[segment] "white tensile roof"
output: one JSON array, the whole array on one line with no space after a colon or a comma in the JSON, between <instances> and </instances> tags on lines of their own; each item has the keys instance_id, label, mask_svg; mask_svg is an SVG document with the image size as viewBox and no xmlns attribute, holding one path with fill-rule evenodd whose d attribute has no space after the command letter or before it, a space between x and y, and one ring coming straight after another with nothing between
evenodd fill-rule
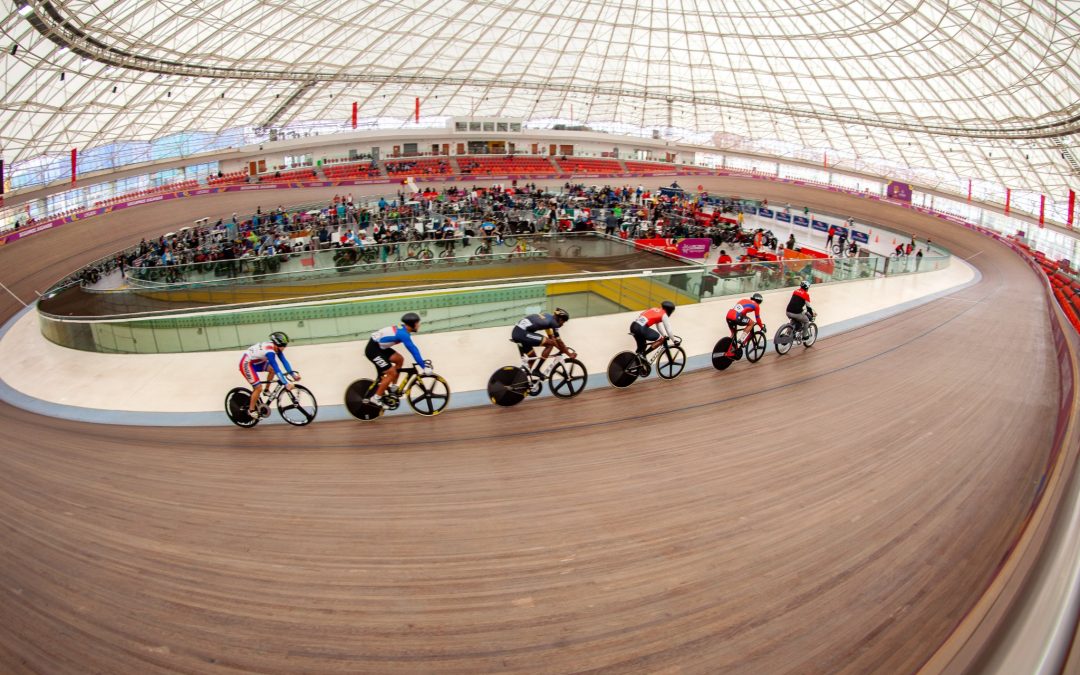
<instances>
[{"instance_id":1,"label":"white tensile roof","mask_svg":"<svg viewBox=\"0 0 1080 675\"><path fill-rule=\"evenodd\" d=\"M828 152L830 164L873 162L926 169L1054 195L1079 182L1067 150L1080 157L1076 133L1080 126L1080 1L848 0L512 0L269 0L165 0L15 0L1 26L0 151L7 162L131 141L152 141L191 131L215 135L234 129L348 120L355 100L362 119L412 117L414 97L421 97L424 117L480 115L586 124L599 128L659 128L672 138L696 131L720 147L757 150L816 161Z\"/></svg>"}]
</instances>

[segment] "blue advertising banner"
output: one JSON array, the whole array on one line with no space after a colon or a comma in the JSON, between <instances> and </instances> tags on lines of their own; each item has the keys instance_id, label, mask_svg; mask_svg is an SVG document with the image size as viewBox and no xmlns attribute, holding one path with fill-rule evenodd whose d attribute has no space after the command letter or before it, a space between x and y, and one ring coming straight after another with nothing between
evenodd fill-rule
<instances>
[{"instance_id":1,"label":"blue advertising banner","mask_svg":"<svg viewBox=\"0 0 1080 675\"><path fill-rule=\"evenodd\" d=\"M857 242L863 244L869 244L869 239L868 234L853 229L852 239Z\"/></svg>"},{"instance_id":2,"label":"blue advertising banner","mask_svg":"<svg viewBox=\"0 0 1080 675\"><path fill-rule=\"evenodd\" d=\"M758 215L763 218L773 218L773 210L766 208L759 208L757 214Z\"/></svg>"},{"instance_id":3,"label":"blue advertising banner","mask_svg":"<svg viewBox=\"0 0 1080 675\"><path fill-rule=\"evenodd\" d=\"M815 231L823 232L827 232L829 226L826 222L814 219L812 222L812 226Z\"/></svg>"},{"instance_id":4,"label":"blue advertising banner","mask_svg":"<svg viewBox=\"0 0 1080 675\"><path fill-rule=\"evenodd\" d=\"M809 219L804 216L800 216L796 215L793 219L794 224L805 227L809 227Z\"/></svg>"},{"instance_id":5,"label":"blue advertising banner","mask_svg":"<svg viewBox=\"0 0 1080 675\"><path fill-rule=\"evenodd\" d=\"M748 205L742 207L742 212L746 214L754 215L758 213L758 209L756 206Z\"/></svg>"},{"instance_id":6,"label":"blue advertising banner","mask_svg":"<svg viewBox=\"0 0 1080 675\"><path fill-rule=\"evenodd\" d=\"M835 233L837 237L842 237L847 238L848 234L848 230L846 227L839 225L835 225Z\"/></svg>"},{"instance_id":7,"label":"blue advertising banner","mask_svg":"<svg viewBox=\"0 0 1080 675\"><path fill-rule=\"evenodd\" d=\"M790 223L792 218L790 213L784 212L779 212L779 211L775 213L775 219L779 221L784 222Z\"/></svg>"}]
</instances>

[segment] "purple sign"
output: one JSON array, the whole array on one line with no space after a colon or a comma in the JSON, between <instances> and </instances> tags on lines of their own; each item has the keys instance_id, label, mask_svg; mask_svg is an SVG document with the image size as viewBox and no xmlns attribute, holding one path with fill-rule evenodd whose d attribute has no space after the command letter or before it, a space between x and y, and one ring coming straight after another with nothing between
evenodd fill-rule
<instances>
[{"instance_id":1,"label":"purple sign","mask_svg":"<svg viewBox=\"0 0 1080 675\"><path fill-rule=\"evenodd\" d=\"M786 212L781 212L777 211L775 215L775 219L779 221L784 222L790 223L792 221L792 217L790 213Z\"/></svg>"},{"instance_id":2,"label":"purple sign","mask_svg":"<svg viewBox=\"0 0 1080 675\"><path fill-rule=\"evenodd\" d=\"M829 224L823 221L815 219L812 222L812 227L815 231L824 232L828 232Z\"/></svg>"},{"instance_id":3,"label":"purple sign","mask_svg":"<svg viewBox=\"0 0 1080 675\"><path fill-rule=\"evenodd\" d=\"M707 238L686 238L678 241L676 245L678 250L678 255L688 258L706 258L711 246L711 239Z\"/></svg>"},{"instance_id":4,"label":"purple sign","mask_svg":"<svg viewBox=\"0 0 1080 675\"><path fill-rule=\"evenodd\" d=\"M774 213L771 209L765 208L760 208L757 215L764 218L773 218Z\"/></svg>"},{"instance_id":5,"label":"purple sign","mask_svg":"<svg viewBox=\"0 0 1080 675\"><path fill-rule=\"evenodd\" d=\"M910 203L912 199L912 189L910 184L898 181L892 181L888 184L886 193L888 198L896 200Z\"/></svg>"},{"instance_id":6,"label":"purple sign","mask_svg":"<svg viewBox=\"0 0 1080 675\"><path fill-rule=\"evenodd\" d=\"M793 219L794 224L805 227L809 227L809 220L806 216L801 216L795 215Z\"/></svg>"}]
</instances>

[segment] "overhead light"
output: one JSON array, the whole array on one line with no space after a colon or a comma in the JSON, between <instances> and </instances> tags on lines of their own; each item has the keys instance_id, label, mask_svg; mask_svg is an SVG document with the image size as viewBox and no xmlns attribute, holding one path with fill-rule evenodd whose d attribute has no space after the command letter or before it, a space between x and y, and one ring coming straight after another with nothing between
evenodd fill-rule
<instances>
[{"instance_id":1,"label":"overhead light","mask_svg":"<svg viewBox=\"0 0 1080 675\"><path fill-rule=\"evenodd\" d=\"M28 4L23 4L18 7L17 11L21 16L26 17L32 13L33 13L33 8Z\"/></svg>"}]
</instances>

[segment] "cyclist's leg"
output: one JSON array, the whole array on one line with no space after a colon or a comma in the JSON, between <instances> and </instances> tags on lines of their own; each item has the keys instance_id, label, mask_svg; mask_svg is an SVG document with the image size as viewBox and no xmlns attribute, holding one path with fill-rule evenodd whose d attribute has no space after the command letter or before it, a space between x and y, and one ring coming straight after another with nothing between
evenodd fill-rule
<instances>
[{"instance_id":1,"label":"cyclist's leg","mask_svg":"<svg viewBox=\"0 0 1080 675\"><path fill-rule=\"evenodd\" d=\"M630 332L634 339L636 344L635 351L638 355L644 355L646 348L646 339L643 327L635 320L631 325Z\"/></svg>"},{"instance_id":2,"label":"cyclist's leg","mask_svg":"<svg viewBox=\"0 0 1080 675\"><path fill-rule=\"evenodd\" d=\"M239 369L242 375L248 383L253 388L253 392L249 401L248 411L253 417L256 413L256 408L261 392L264 387L260 376L265 364L252 364L246 354L240 361Z\"/></svg>"},{"instance_id":3,"label":"cyclist's leg","mask_svg":"<svg viewBox=\"0 0 1080 675\"><path fill-rule=\"evenodd\" d=\"M807 330L809 321L804 310L802 313L786 312L787 316L796 324L796 328L800 331L804 340L807 336Z\"/></svg>"},{"instance_id":4,"label":"cyclist's leg","mask_svg":"<svg viewBox=\"0 0 1080 675\"><path fill-rule=\"evenodd\" d=\"M375 394L372 398L372 402L378 403L377 399L386 389L390 385L387 377L393 369L396 376L396 369L394 366L393 356L398 355L399 362L403 360L393 349L381 347L374 339L368 341L368 344L365 350L365 355L375 366L377 370L377 374L376 379L379 384Z\"/></svg>"}]
</instances>

